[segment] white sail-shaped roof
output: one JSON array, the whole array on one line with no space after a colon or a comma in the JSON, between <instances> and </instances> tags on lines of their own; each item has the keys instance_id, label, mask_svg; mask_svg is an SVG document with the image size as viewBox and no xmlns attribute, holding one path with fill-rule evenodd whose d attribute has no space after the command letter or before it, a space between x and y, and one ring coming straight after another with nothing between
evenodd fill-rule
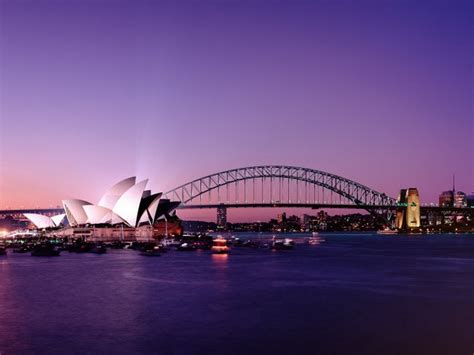
<instances>
[{"instance_id":1,"label":"white sail-shaped roof","mask_svg":"<svg viewBox=\"0 0 474 355\"><path fill-rule=\"evenodd\" d=\"M122 195L124 193L133 186L135 185L136 181L136 177L130 177L123 180L114 185L106 191L99 201L97 205L112 210L119 199Z\"/></svg>"},{"instance_id":2,"label":"white sail-shaped roof","mask_svg":"<svg viewBox=\"0 0 474 355\"><path fill-rule=\"evenodd\" d=\"M53 216L52 215L51 219L55 226L58 227L63 221L65 217L65 214L61 214Z\"/></svg>"},{"instance_id":3,"label":"white sail-shaped roof","mask_svg":"<svg viewBox=\"0 0 474 355\"><path fill-rule=\"evenodd\" d=\"M25 213L24 216L34 224L37 228L41 229L54 227L55 226L51 218L47 216L39 214L29 213Z\"/></svg>"},{"instance_id":4,"label":"white sail-shaped roof","mask_svg":"<svg viewBox=\"0 0 474 355\"><path fill-rule=\"evenodd\" d=\"M148 208L148 210L147 210L151 218L152 222L151 222L152 224L156 222L155 221L157 211L159 204L160 199L157 199L153 201Z\"/></svg>"},{"instance_id":5,"label":"white sail-shaped roof","mask_svg":"<svg viewBox=\"0 0 474 355\"><path fill-rule=\"evenodd\" d=\"M67 219L68 219L69 225L74 226L84 224L86 224L88 218L83 206L92 204L88 202L82 200L74 199L69 200L63 200L63 204Z\"/></svg>"},{"instance_id":6,"label":"white sail-shaped roof","mask_svg":"<svg viewBox=\"0 0 474 355\"><path fill-rule=\"evenodd\" d=\"M138 226L143 223L148 223L153 224L153 218L150 214L148 208L155 202L159 201L162 195L162 193L157 193L155 194L151 194L146 197L142 198L139 209L138 214L139 221L138 222ZM147 191L145 191L144 196L146 192Z\"/></svg>"},{"instance_id":7,"label":"white sail-shaped roof","mask_svg":"<svg viewBox=\"0 0 474 355\"><path fill-rule=\"evenodd\" d=\"M139 207L141 202L142 195L148 181L149 180L145 180L139 183L138 183L130 188L122 194L116 203L112 211L119 216L131 227L135 227L137 223Z\"/></svg>"},{"instance_id":8,"label":"white sail-shaped roof","mask_svg":"<svg viewBox=\"0 0 474 355\"><path fill-rule=\"evenodd\" d=\"M127 223L121 218L121 217L116 214L112 212L112 216L111 221L110 223L114 225L115 224Z\"/></svg>"},{"instance_id":9,"label":"white sail-shaped roof","mask_svg":"<svg viewBox=\"0 0 474 355\"><path fill-rule=\"evenodd\" d=\"M150 218L146 209L142 214L140 218L140 219L137 224L140 225L143 223L150 223Z\"/></svg>"},{"instance_id":10,"label":"white sail-shaped roof","mask_svg":"<svg viewBox=\"0 0 474 355\"><path fill-rule=\"evenodd\" d=\"M101 206L93 205L86 205L84 206L83 207L85 212L87 216L87 223L92 224L98 224L110 222L112 218L112 211L109 209Z\"/></svg>"}]
</instances>

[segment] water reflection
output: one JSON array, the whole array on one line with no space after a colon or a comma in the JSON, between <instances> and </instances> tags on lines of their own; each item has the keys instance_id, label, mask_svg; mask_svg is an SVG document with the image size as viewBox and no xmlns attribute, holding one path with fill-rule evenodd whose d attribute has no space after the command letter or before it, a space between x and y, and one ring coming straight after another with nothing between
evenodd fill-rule
<instances>
[{"instance_id":1,"label":"water reflection","mask_svg":"<svg viewBox=\"0 0 474 355\"><path fill-rule=\"evenodd\" d=\"M212 254L212 263L220 269L226 269L228 265L228 261L229 255L227 254Z\"/></svg>"},{"instance_id":2,"label":"water reflection","mask_svg":"<svg viewBox=\"0 0 474 355\"><path fill-rule=\"evenodd\" d=\"M21 348L24 332L18 325L18 320L22 319L24 315L21 303L17 303L18 298L15 293L15 289L12 285L14 276L12 274L13 271L7 256L5 256L0 259L0 309L3 309L0 313L0 339L3 339L7 343L17 347L19 349Z\"/></svg>"},{"instance_id":3,"label":"water reflection","mask_svg":"<svg viewBox=\"0 0 474 355\"><path fill-rule=\"evenodd\" d=\"M215 279L217 288L222 292L227 290L228 288L229 277L228 273L229 259L229 254L212 254L212 263L216 272L214 279Z\"/></svg>"},{"instance_id":4,"label":"water reflection","mask_svg":"<svg viewBox=\"0 0 474 355\"><path fill-rule=\"evenodd\" d=\"M388 238L377 235L324 235L327 241L314 247L307 244L307 236L288 235L296 241L301 240L292 250L270 252L268 248L233 247L231 254L213 254L209 251L184 253L172 251L158 258L146 258L131 250L111 250L106 255L64 253L58 258L33 258L28 255L9 253L6 259L0 259L0 353L64 353L65 348L75 353L218 354L224 346L227 354L260 353L272 348L272 354L311 353L306 347L314 342L314 335L318 333L318 349L320 353L350 353L355 348L363 348L365 353L403 354L408 342L413 348L413 353L446 354L468 353L472 346L472 318L468 312L452 312L456 307L468 310L474 308L474 290L472 280L474 276L474 237L429 236L424 239ZM275 339L287 339L289 333L297 335L298 341L282 342L275 349ZM432 350L432 334L443 334L443 341ZM406 322L411 313L417 315L417 322ZM376 332L385 335L366 342ZM367 312L371 314L361 322L358 316ZM400 303L401 298L411 301Z\"/></svg>"}]
</instances>

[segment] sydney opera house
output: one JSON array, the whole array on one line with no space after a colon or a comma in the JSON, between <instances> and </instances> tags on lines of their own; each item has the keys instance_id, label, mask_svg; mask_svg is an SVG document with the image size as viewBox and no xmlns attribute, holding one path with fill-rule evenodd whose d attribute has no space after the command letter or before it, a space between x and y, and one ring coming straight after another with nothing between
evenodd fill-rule
<instances>
[{"instance_id":1,"label":"sydney opera house","mask_svg":"<svg viewBox=\"0 0 474 355\"><path fill-rule=\"evenodd\" d=\"M147 180L136 183L136 177L131 177L121 181L109 188L96 204L77 199L62 200L65 213L50 217L38 214L25 214L26 218L30 220L38 229L51 229L55 235L82 237L93 240L137 240L154 238L164 233L159 226L161 221L165 221L168 228L167 217L179 206L180 202L174 202L161 198L163 193L153 193L149 190L146 190ZM176 226L171 224L170 229L176 233Z\"/></svg>"}]
</instances>

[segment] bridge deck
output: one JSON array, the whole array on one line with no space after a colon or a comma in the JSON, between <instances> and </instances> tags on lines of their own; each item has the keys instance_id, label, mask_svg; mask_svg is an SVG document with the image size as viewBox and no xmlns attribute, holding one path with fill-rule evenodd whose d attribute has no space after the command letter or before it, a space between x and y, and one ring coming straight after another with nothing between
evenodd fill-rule
<instances>
[{"instance_id":1,"label":"bridge deck","mask_svg":"<svg viewBox=\"0 0 474 355\"><path fill-rule=\"evenodd\" d=\"M346 209L379 210L393 210L397 208L397 206L391 205L366 205L344 204L293 203L229 203L225 204L194 204L180 205L177 209L216 209L221 207L230 208L292 208L329 209ZM0 210L0 216L13 215L17 215L27 213L50 214L57 214L64 213L63 208L50 208L46 209L26 209L4 210ZM425 211L452 212L459 212L461 213L470 212L474 214L474 208L438 207L440 206L421 206L421 209Z\"/></svg>"}]
</instances>

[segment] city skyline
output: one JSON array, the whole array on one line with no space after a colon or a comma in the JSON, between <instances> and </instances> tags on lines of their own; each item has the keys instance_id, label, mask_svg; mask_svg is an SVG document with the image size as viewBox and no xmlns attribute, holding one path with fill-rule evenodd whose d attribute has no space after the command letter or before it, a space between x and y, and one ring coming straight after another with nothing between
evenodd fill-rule
<instances>
[{"instance_id":1,"label":"city skyline","mask_svg":"<svg viewBox=\"0 0 474 355\"><path fill-rule=\"evenodd\" d=\"M112 2L66 3L44 2L1 2L0 106L0 208L59 206L61 199L80 197L95 201L109 184L128 176L150 177L150 187L161 192L217 171L262 164L285 164L317 169L343 176L395 197L403 187L418 187L422 202L437 202L440 193L451 188L452 174L456 174L456 188L467 193L473 192L472 55L471 2L419 2L412 4L394 1L379 4L338 2L272 2L271 8L266 2L177 2ZM264 219L277 210L229 211L229 219L246 212L251 220ZM215 211L203 212L215 220Z\"/></svg>"}]
</instances>

